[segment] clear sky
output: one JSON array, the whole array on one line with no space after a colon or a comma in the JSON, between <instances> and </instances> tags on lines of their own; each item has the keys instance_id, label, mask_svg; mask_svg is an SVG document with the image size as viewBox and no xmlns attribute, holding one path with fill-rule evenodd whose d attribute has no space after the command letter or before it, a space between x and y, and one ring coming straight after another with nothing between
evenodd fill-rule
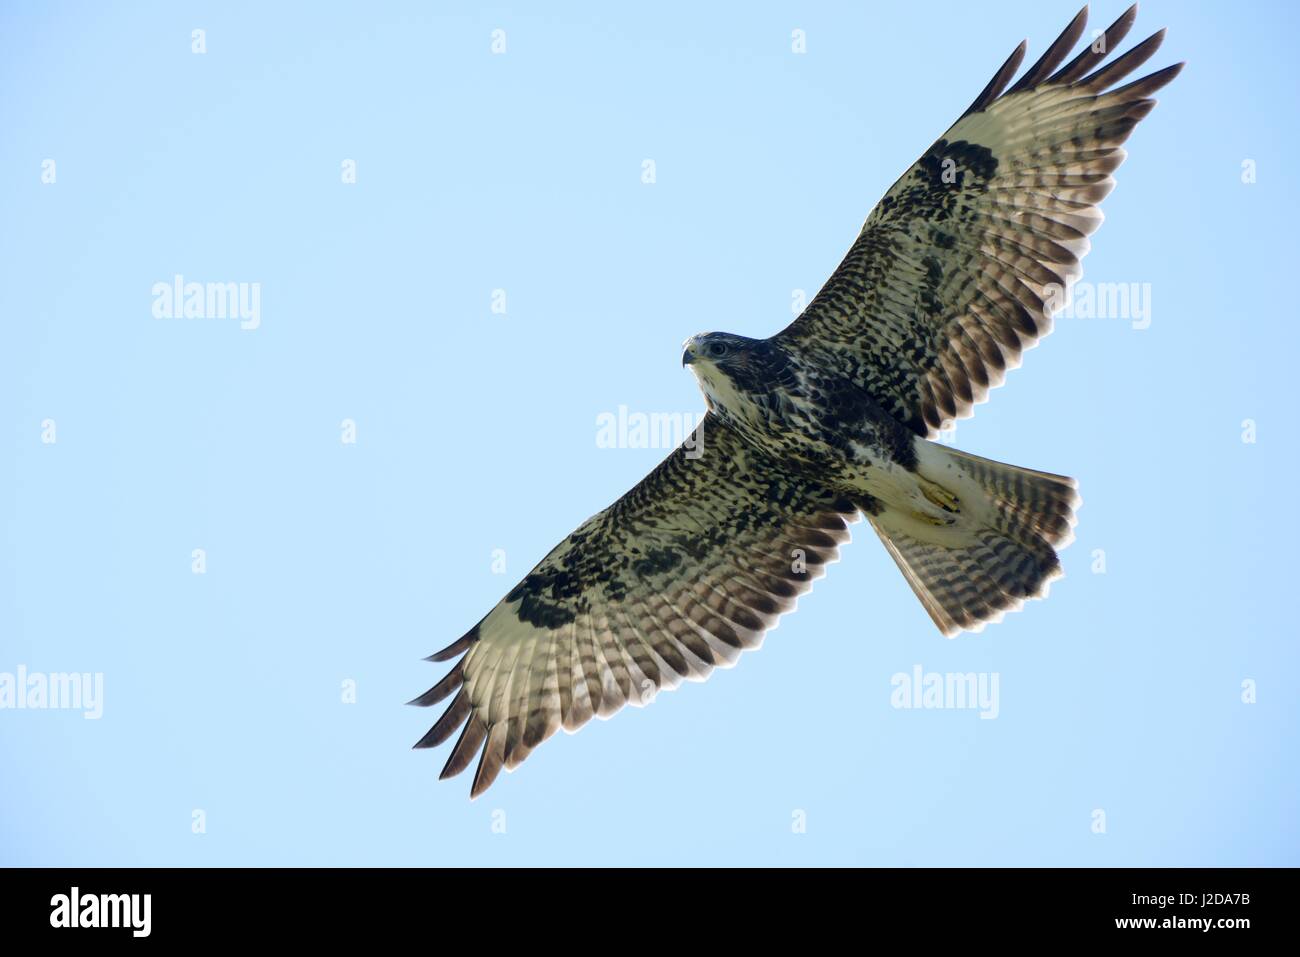
<instances>
[{"instance_id":1,"label":"clear sky","mask_svg":"<svg viewBox=\"0 0 1300 957\"><path fill-rule=\"evenodd\" d=\"M468 776L438 783L445 752L411 752L435 714L403 706L446 669L419 660L469 628L556 542L652 469L664 449L601 447L596 422L605 413L698 413L703 401L679 361L681 340L704 329L770 335L835 267L876 198L970 102L1022 37L1034 59L1071 19L1074 3L591 4L562 12L443 4L6 3L0 11L0 442L0 675L100 674L97 720L76 709L0 709L0 864L1299 864L1297 639L1294 617L1296 307L1288 289L1300 259L1295 4L1144 2L1131 42L1169 27L1152 67L1190 61L1134 136L1084 272L1099 294L1133 289L1130 304L1068 318L955 434L961 449L1079 478L1085 504L1052 596L978 635L942 639L866 525L796 613L735 668L552 742L471 804ZM997 679L996 710L899 707L897 677L917 670ZM166 288L182 282L244 284L246 318L166 318ZM1096 3L1093 26L1105 27L1124 5Z\"/></svg>"}]
</instances>

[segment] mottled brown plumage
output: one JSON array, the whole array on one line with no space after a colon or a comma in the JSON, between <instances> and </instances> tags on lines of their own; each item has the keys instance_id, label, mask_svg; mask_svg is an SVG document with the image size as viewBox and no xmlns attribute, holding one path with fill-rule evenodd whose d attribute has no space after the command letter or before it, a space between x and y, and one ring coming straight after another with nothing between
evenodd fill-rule
<instances>
[{"instance_id":1,"label":"mottled brown plumage","mask_svg":"<svg viewBox=\"0 0 1300 957\"><path fill-rule=\"evenodd\" d=\"M479 757L471 794L478 795L561 727L568 731L731 663L752 648L835 558L851 521L866 515L935 624L946 634L977 628L1043 593L1061 570L1057 551L1071 539L1078 502L1074 480L959 453L929 440L942 425L969 413L1047 331L1063 290L1077 276L1129 133L1155 104L1149 95L1174 78L1181 64L1113 89L1159 47L1163 30L1106 66L1101 65L1135 20L1134 7L1064 67L1086 24L1086 7L1034 65L1008 87L1025 54L1019 46L962 117L898 180L871 212L847 256L800 318L769 340L713 332L688 340L683 360L696 374L710 410L694 437L618 501L583 524L547 555L479 624L431 660L460 659L415 705L451 704L416 747L436 747L461 730L441 776L457 775Z\"/></svg>"}]
</instances>

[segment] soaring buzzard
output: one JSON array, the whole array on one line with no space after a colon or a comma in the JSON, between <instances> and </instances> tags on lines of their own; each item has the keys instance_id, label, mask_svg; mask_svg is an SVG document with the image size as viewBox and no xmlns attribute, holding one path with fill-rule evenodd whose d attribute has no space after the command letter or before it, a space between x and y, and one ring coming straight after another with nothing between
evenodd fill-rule
<instances>
[{"instance_id":1,"label":"soaring buzzard","mask_svg":"<svg viewBox=\"0 0 1300 957\"><path fill-rule=\"evenodd\" d=\"M1008 87L1026 52L1022 42L958 121L899 179L875 206L843 262L797 321L767 340L713 332L688 339L682 360L699 379L709 410L695 434L633 489L564 539L471 630L429 660L459 659L447 675L412 704L427 706L455 697L416 748L438 746L464 725L441 776L455 776L480 755L470 795L477 796L557 730L574 731L587 722L736 662L821 575L860 514L871 523L934 622L945 635L976 629L1040 595L1061 571L1057 551L1070 540L1078 498L1073 479L989 461L929 441L946 422L966 416L1048 330L1062 291L1077 277L1129 133L1156 105L1151 95L1178 75L1182 63L1116 88L1160 47L1163 29L1106 66L1100 65L1131 29L1135 6L1062 67L1085 29L1086 6L1036 63Z\"/></svg>"}]
</instances>

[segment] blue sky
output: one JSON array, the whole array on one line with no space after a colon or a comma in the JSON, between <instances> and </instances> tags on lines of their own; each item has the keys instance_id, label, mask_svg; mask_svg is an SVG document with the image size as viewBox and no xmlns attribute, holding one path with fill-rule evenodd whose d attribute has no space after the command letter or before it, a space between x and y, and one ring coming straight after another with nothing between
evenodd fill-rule
<instances>
[{"instance_id":1,"label":"blue sky","mask_svg":"<svg viewBox=\"0 0 1300 957\"><path fill-rule=\"evenodd\" d=\"M956 433L955 445L983 456L1079 477L1085 506L1052 596L978 635L942 639L867 526L798 610L735 668L550 743L472 804L466 778L437 782L445 754L410 751L434 716L403 705L444 671L419 659L465 632L558 540L645 475L664 449L599 447L597 417L618 410L694 414L703 403L678 357L681 340L706 328L766 336L789 322L795 291L816 292L885 188L959 115L1022 36L1035 58L1076 12L1072 3L572 6L560 11L416 4L6 4L0 14L0 262L0 442L0 672L102 674L101 718L68 709L0 709L0 864L1297 864L1297 641L1293 618L1295 309L1287 289L1298 258L1293 4L1148 2L1129 43L1165 25L1170 35L1151 67L1190 62L1134 136L1085 267L1085 282L1134 285L1149 315L1068 318ZM894 708L892 679L921 670L998 676L998 711ZM258 283L258 321L155 319L156 283ZM1093 5L1094 27L1120 14L1119 3Z\"/></svg>"}]
</instances>

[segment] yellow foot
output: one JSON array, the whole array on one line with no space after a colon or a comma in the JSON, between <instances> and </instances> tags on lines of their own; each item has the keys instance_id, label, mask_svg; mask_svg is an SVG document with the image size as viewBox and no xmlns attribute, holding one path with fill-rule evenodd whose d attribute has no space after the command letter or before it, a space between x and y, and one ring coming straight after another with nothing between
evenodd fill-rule
<instances>
[{"instance_id":1,"label":"yellow foot","mask_svg":"<svg viewBox=\"0 0 1300 957\"><path fill-rule=\"evenodd\" d=\"M928 501L947 512L955 514L960 511L958 498L938 484L917 476L922 493Z\"/></svg>"}]
</instances>

